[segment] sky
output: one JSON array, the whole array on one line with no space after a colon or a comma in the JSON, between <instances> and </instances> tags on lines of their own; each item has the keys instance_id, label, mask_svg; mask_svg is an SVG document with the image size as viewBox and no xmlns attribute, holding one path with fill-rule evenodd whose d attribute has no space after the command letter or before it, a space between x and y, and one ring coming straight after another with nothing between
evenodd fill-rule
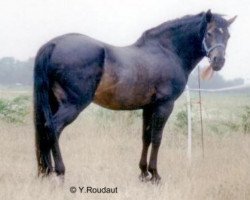
<instances>
[{"instance_id":1,"label":"sky","mask_svg":"<svg viewBox=\"0 0 250 200\"><path fill-rule=\"evenodd\" d=\"M250 5L249 0L145 0L125 0L123 1L115 0L23 0L0 0L0 58L7 56L12 56L20 60L25 60L36 55L36 53L40 46L54 37L67 33L75 32L84 34L107 43L118 46L123 46L131 44L137 40L144 31L158 25L163 22L183 16L187 14L195 14L210 9L214 12L224 14L227 19L237 15L238 17L234 23L230 28L231 37L227 48L226 63L220 74L227 79L239 78L250 79ZM204 59L201 65L207 65L207 59Z\"/></svg>"}]
</instances>

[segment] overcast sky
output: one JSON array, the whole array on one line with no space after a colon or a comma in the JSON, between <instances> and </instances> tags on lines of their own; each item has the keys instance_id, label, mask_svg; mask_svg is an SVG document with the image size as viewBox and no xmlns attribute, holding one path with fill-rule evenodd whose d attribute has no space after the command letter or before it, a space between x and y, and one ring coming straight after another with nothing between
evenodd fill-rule
<instances>
[{"instance_id":1,"label":"overcast sky","mask_svg":"<svg viewBox=\"0 0 250 200\"><path fill-rule=\"evenodd\" d=\"M0 58L7 56L12 56L23 61L34 56L40 46L53 37L70 32L77 32L85 34L110 44L119 46L128 45L134 42L144 31L157 25L165 21L188 14L195 14L210 9L214 12L226 14L228 18L238 15L237 19L230 29L231 35L227 50L227 61L224 69L220 72L224 77L228 79L240 77L245 78L250 78L250 4L249 0L148 0L85 0L0 0L0 46Z\"/></svg>"}]
</instances>

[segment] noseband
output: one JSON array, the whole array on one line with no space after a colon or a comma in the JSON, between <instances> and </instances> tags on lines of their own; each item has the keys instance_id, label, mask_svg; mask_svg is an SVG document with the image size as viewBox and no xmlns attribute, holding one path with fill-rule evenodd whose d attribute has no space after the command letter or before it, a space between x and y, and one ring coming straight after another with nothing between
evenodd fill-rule
<instances>
[{"instance_id":1,"label":"noseband","mask_svg":"<svg viewBox=\"0 0 250 200\"><path fill-rule=\"evenodd\" d=\"M222 43L217 43L209 48L206 43L205 38L205 36L202 42L203 47L206 53L207 58L208 57L210 52L214 50L216 48L220 47L225 49L225 45Z\"/></svg>"}]
</instances>

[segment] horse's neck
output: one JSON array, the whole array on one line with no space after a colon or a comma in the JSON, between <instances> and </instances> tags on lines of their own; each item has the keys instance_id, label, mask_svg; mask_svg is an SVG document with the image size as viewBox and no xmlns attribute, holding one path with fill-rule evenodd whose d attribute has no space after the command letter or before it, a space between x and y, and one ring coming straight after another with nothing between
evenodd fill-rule
<instances>
[{"instance_id":1,"label":"horse's neck","mask_svg":"<svg viewBox=\"0 0 250 200\"><path fill-rule=\"evenodd\" d=\"M183 68L187 75L191 74L190 73L198 63L205 55L202 49L202 42L203 38L200 34L200 27L198 23L199 21L196 20L188 24L183 24L184 28L183 27L173 30L163 30L156 34L152 33L151 34L152 30L146 31L143 35L135 44L138 47L143 47L147 46L152 47L152 45L156 46L160 46L160 48L164 48L173 52L174 52L181 62ZM186 27L190 26L190 28Z\"/></svg>"},{"instance_id":2,"label":"horse's neck","mask_svg":"<svg viewBox=\"0 0 250 200\"><path fill-rule=\"evenodd\" d=\"M182 66L187 73L190 74L190 73L195 67L201 59L205 56L203 51L202 48L202 38L199 37L199 33L194 31L193 33L187 33L189 34L183 33L177 34L173 34L171 39L172 43L172 48L173 50L177 55L180 59L182 63Z\"/></svg>"}]
</instances>

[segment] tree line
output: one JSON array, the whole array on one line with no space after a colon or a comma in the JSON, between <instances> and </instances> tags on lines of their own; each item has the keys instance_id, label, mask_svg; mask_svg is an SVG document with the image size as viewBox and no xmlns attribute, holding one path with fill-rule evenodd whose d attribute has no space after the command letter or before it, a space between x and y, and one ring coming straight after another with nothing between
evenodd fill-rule
<instances>
[{"instance_id":1,"label":"tree line","mask_svg":"<svg viewBox=\"0 0 250 200\"><path fill-rule=\"evenodd\" d=\"M33 81L33 74L34 58L31 58L26 61L20 61L12 57L5 57L1 59L0 60L0 85L22 85L27 86L32 85Z\"/></svg>"},{"instance_id":2,"label":"tree line","mask_svg":"<svg viewBox=\"0 0 250 200\"><path fill-rule=\"evenodd\" d=\"M21 61L16 59L12 57L5 57L1 59L0 60L0 85L13 86L11 85L26 86L32 86L33 84L33 76L34 58L29 58L29 59L25 61ZM201 79L201 87L205 89L215 89L219 88L230 87L239 85L244 84L244 80L242 78L238 78L231 80L225 80L220 74L216 73L215 73L213 77L210 81L202 81ZM190 88L198 88L198 72L197 67L192 73L189 78L189 80L188 84Z\"/></svg>"}]
</instances>

